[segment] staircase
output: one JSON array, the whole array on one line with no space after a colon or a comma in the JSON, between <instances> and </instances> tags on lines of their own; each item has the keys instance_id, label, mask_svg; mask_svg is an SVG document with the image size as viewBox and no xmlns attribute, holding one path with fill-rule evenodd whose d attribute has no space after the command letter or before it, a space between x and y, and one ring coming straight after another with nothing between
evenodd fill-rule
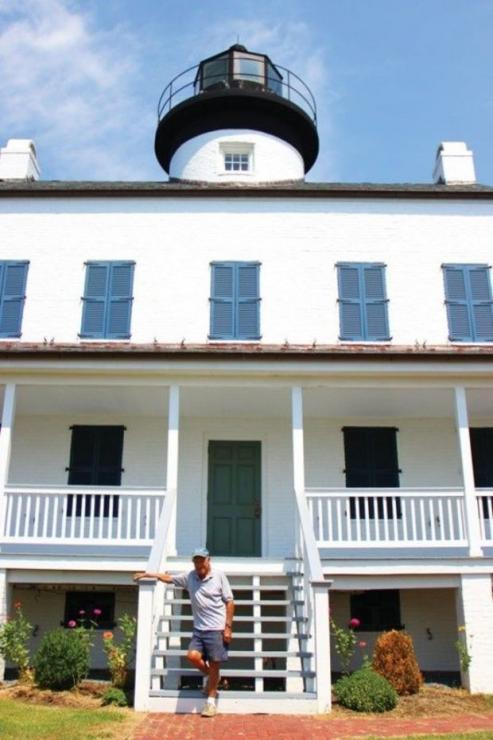
<instances>
[{"instance_id":1,"label":"staircase","mask_svg":"<svg viewBox=\"0 0 493 740\"><path fill-rule=\"evenodd\" d=\"M298 574L261 573L261 575L241 574L228 575L234 595L235 607L233 637L228 660L221 672L218 707L221 712L311 713L317 711L313 665L313 643L306 614L302 576ZM201 692L203 679L185 658L192 629L192 618L188 594L177 588L166 586L164 604L160 614L155 619L155 639L151 661L151 683L149 709L156 711L185 712L200 711L205 700Z\"/></svg>"}]
</instances>

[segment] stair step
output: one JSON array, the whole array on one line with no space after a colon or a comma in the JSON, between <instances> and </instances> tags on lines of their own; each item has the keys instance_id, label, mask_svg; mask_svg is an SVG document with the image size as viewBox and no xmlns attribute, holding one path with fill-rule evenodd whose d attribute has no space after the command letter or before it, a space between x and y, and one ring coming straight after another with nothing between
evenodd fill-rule
<instances>
[{"instance_id":1,"label":"stair step","mask_svg":"<svg viewBox=\"0 0 493 740\"><path fill-rule=\"evenodd\" d=\"M234 616L234 622L268 622L272 623L275 622L285 622L289 623L293 621L293 617L277 616ZM193 617L192 615L169 615L160 617L160 622L165 621L192 621ZM305 617L299 617L294 621L298 622L306 622L309 620Z\"/></svg>"},{"instance_id":2,"label":"stair step","mask_svg":"<svg viewBox=\"0 0 493 740\"><path fill-rule=\"evenodd\" d=\"M291 604L296 605L303 605L304 601L282 600L247 600L235 599L235 604L238 606L287 606ZM165 604L188 605L190 604L190 599L182 599L180 598L176 599L167 599Z\"/></svg>"},{"instance_id":3,"label":"stair step","mask_svg":"<svg viewBox=\"0 0 493 740\"><path fill-rule=\"evenodd\" d=\"M306 658L311 658L313 653L296 651L295 652L277 651L256 651L230 650L228 654L230 658L289 658L293 657ZM170 649L166 650L153 650L153 656L158 657L165 657L186 656L188 650L176 649Z\"/></svg>"},{"instance_id":4,"label":"stair step","mask_svg":"<svg viewBox=\"0 0 493 740\"><path fill-rule=\"evenodd\" d=\"M249 633L235 632L235 639L281 639L286 640L291 638L305 640L312 636L307 634L281 632L277 633L259 633L259 634L248 632ZM181 637L186 638L192 638L192 631L180 631L172 630L170 631L158 631L155 635L159 638Z\"/></svg>"},{"instance_id":5,"label":"stair step","mask_svg":"<svg viewBox=\"0 0 493 740\"><path fill-rule=\"evenodd\" d=\"M283 678L298 677L307 677L311 678L315 677L315 673L310 671L294 670L261 670L259 671L247 669L229 669L221 666L221 677L228 677L268 678L271 677ZM171 668L159 669L153 668L151 671L151 676L166 676L174 674L197 676L197 670L185 668Z\"/></svg>"},{"instance_id":6,"label":"stair step","mask_svg":"<svg viewBox=\"0 0 493 740\"><path fill-rule=\"evenodd\" d=\"M220 690L219 693L221 703L230 699L247 699L245 698L284 700L288 699L299 700L316 700L316 694L311 692L300 693L277 691L268 691L256 692L252 690L237 691L229 690ZM190 689L152 689L148 694L153 697L200 698L203 702L203 695L201 691Z\"/></svg>"}]
</instances>

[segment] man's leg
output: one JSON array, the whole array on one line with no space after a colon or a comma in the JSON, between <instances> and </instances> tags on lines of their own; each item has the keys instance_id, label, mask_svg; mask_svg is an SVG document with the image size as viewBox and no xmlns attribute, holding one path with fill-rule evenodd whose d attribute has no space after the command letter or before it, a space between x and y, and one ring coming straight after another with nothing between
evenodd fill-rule
<instances>
[{"instance_id":1,"label":"man's leg","mask_svg":"<svg viewBox=\"0 0 493 740\"><path fill-rule=\"evenodd\" d=\"M198 650L190 649L187 654L187 658L192 665L205 675L209 676L209 665L204 660L202 655Z\"/></svg>"},{"instance_id":2,"label":"man's leg","mask_svg":"<svg viewBox=\"0 0 493 740\"><path fill-rule=\"evenodd\" d=\"M209 665L208 680L207 686L208 692L208 697L216 699L217 694L217 689L219 681L220 667L220 663L215 661L210 661Z\"/></svg>"}]
</instances>

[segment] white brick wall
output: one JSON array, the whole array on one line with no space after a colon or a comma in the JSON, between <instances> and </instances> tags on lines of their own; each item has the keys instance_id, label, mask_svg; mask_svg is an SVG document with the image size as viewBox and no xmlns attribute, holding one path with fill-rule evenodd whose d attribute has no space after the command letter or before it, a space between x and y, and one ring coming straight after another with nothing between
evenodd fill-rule
<instances>
[{"instance_id":1,"label":"white brick wall","mask_svg":"<svg viewBox=\"0 0 493 740\"><path fill-rule=\"evenodd\" d=\"M442 262L488 263L491 257L493 206L488 203L348 200L182 199L42 199L3 199L0 204L0 240L3 259L30 259L22 339L31 342L53 337L58 341L76 341L80 326L86 260L136 260L132 328L132 341L206 342L209 329L210 264L211 260L259 260L261 264L261 329L264 342L338 342L337 261L382 261L387 264L390 328L394 343L446 343L448 336L441 267Z\"/></svg>"},{"instance_id":2,"label":"white brick wall","mask_svg":"<svg viewBox=\"0 0 493 740\"><path fill-rule=\"evenodd\" d=\"M465 677L467 686L472 693L493 693L493 637L492 633L493 615L492 580L489 574L471 574L461 576L461 588L457 594L457 610L461 624L465 628L465 632L461 637L466 637L471 661L468 673Z\"/></svg>"}]
</instances>

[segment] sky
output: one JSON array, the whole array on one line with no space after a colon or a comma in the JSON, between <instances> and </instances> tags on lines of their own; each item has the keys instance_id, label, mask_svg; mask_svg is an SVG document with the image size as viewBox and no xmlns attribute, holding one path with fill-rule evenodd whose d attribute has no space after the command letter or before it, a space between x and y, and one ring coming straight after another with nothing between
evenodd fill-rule
<instances>
[{"instance_id":1,"label":"sky","mask_svg":"<svg viewBox=\"0 0 493 740\"><path fill-rule=\"evenodd\" d=\"M158 97L171 78L188 67L238 41L251 50L267 53L272 60L294 71L309 85L317 101L320 150L318 160L306 178L311 181L362 182L431 182L436 149L441 141L464 140L474 152L478 182L493 185L493 0L0 0L0 147L10 138L34 139L44 180L164 180L168 178L155 159L154 150Z\"/></svg>"}]
</instances>

